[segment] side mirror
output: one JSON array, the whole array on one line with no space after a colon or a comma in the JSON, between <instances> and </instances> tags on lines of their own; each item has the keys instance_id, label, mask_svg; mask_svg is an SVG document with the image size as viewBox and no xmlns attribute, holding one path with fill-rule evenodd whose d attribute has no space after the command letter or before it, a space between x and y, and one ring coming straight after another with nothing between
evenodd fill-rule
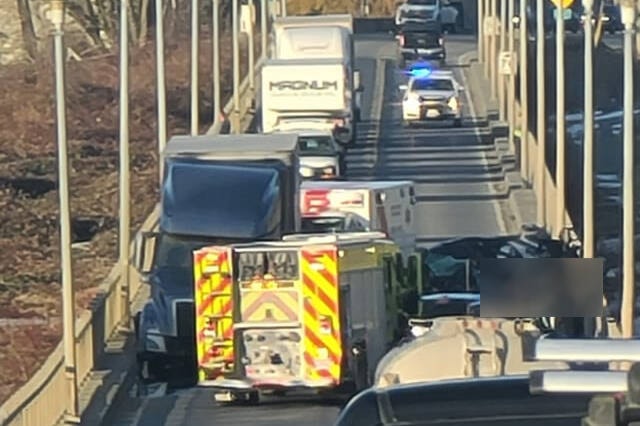
<instances>
[{"instance_id":1,"label":"side mirror","mask_svg":"<svg viewBox=\"0 0 640 426\"><path fill-rule=\"evenodd\" d=\"M153 265L155 244L158 234L154 232L139 232L136 236L134 250L134 266L138 272L142 275L142 280L145 282L149 281L147 276L151 270Z\"/></svg>"},{"instance_id":2,"label":"side mirror","mask_svg":"<svg viewBox=\"0 0 640 426\"><path fill-rule=\"evenodd\" d=\"M408 85L404 84L400 85L398 87L400 91L406 91L408 89Z\"/></svg>"}]
</instances>

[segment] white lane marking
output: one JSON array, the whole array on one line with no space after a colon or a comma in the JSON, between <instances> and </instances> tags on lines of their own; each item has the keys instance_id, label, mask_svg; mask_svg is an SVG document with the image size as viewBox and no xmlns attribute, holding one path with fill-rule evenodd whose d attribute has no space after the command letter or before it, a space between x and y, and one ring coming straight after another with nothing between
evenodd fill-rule
<instances>
[{"instance_id":1,"label":"white lane marking","mask_svg":"<svg viewBox=\"0 0 640 426\"><path fill-rule=\"evenodd\" d=\"M469 106L469 111L472 117L476 118L476 110L469 92L468 80L464 71L462 68L463 63L467 56L471 56L476 52L470 51L458 57L458 64L460 65L459 72L463 81L463 85L466 99ZM494 209L496 220L501 233L506 234L506 229L507 231L505 220L500 209L497 196L496 199L491 203ZM476 126L473 130L479 145L481 142L480 127ZM488 169L489 164L485 153L482 152L482 162ZM488 189L491 194L497 194L491 184L487 184Z\"/></svg>"}]
</instances>

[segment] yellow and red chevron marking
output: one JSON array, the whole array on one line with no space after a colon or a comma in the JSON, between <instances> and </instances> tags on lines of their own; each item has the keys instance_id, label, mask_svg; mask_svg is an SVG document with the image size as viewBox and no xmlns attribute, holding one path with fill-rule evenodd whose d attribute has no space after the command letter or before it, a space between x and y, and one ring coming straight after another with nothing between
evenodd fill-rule
<instances>
[{"instance_id":1,"label":"yellow and red chevron marking","mask_svg":"<svg viewBox=\"0 0 640 426\"><path fill-rule=\"evenodd\" d=\"M242 320L248 322L268 321L271 322L294 322L299 320L299 293L294 290L258 290L254 291L243 291L241 298L241 306Z\"/></svg>"},{"instance_id":2,"label":"yellow and red chevron marking","mask_svg":"<svg viewBox=\"0 0 640 426\"><path fill-rule=\"evenodd\" d=\"M304 317L305 349L304 356L307 369L307 377L311 380L331 378L336 384L340 382L341 376L342 350L339 303L339 288L337 270L337 251L335 246L321 246L312 248L308 247L301 250L301 264L304 306ZM321 331L320 320L322 316L331 318L331 333L326 334Z\"/></svg>"},{"instance_id":3,"label":"yellow and red chevron marking","mask_svg":"<svg viewBox=\"0 0 640 426\"><path fill-rule=\"evenodd\" d=\"M233 361L233 290L229 249L224 247L208 247L194 252L194 272L195 290L194 295L196 315L196 338L198 362L199 366L204 367L210 362ZM215 334L215 338L206 335L207 332ZM217 267L216 272L211 270Z\"/></svg>"}]
</instances>

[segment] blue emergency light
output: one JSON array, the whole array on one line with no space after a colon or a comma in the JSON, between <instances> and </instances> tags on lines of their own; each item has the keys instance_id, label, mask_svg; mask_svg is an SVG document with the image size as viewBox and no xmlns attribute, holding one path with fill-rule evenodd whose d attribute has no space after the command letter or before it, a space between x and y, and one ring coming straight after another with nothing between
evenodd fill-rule
<instances>
[{"instance_id":1,"label":"blue emergency light","mask_svg":"<svg viewBox=\"0 0 640 426\"><path fill-rule=\"evenodd\" d=\"M411 76L415 78L425 78L429 76L432 72L431 68L429 68L427 64L421 64L417 63L419 64L412 64L411 68L406 72Z\"/></svg>"}]
</instances>

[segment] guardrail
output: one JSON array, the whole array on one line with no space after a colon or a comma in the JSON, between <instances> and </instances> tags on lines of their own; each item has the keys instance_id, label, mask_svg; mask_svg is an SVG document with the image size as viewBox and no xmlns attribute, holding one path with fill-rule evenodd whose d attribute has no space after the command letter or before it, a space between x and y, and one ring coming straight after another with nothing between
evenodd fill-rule
<instances>
[{"instance_id":1,"label":"guardrail","mask_svg":"<svg viewBox=\"0 0 640 426\"><path fill-rule=\"evenodd\" d=\"M0 423L4 426L42 426L55 424L62 419L67 406L68 388L63 357L63 344L61 341L56 348L32 378L0 407ZM105 342L117 332L122 320L120 313L120 294L117 288L121 280L121 270L116 264L99 287L98 294L91 303L90 309L82 314L76 321L76 341L77 375L79 388L89 379L92 371L100 368L105 353ZM252 104L246 100L249 93L249 79L247 74L240 86L241 117L246 117ZM161 206L157 205L139 228L144 231L154 229L158 223ZM130 304L142 288L134 270L130 268ZM226 117L234 110L233 98L222 108ZM207 134L216 134L221 132L222 122L208 130ZM262 54L253 71L257 75L265 59Z\"/></svg>"}]
</instances>

